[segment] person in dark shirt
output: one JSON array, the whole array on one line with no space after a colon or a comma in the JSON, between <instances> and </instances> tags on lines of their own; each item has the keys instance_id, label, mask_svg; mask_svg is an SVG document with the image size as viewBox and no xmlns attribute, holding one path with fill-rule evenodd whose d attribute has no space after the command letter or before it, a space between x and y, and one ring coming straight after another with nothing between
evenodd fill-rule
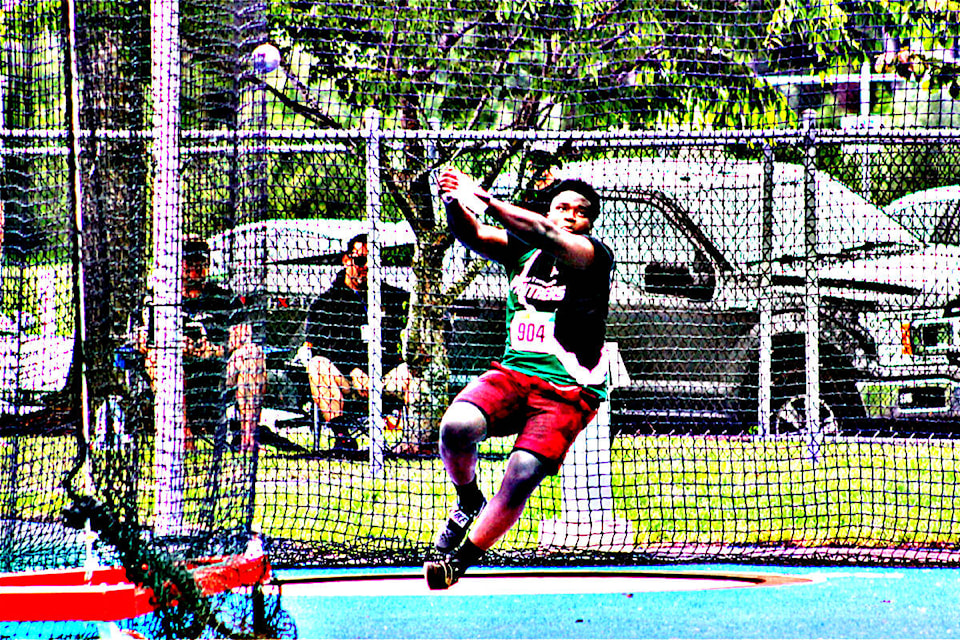
<instances>
[{"instance_id":1,"label":"person in dark shirt","mask_svg":"<svg viewBox=\"0 0 960 640\"><path fill-rule=\"evenodd\" d=\"M368 357L367 265L368 247L366 233L350 238L341 259L343 267L331 287L317 298L309 308L304 327L305 342L297 359L305 362L313 400L321 417L336 435L335 448L349 450L357 449L356 441L350 434L351 421L356 418L345 413L345 404L353 400L365 400L369 394ZM411 378L408 366L402 361L400 344L402 331L406 322L409 293L384 283L381 287L382 316L381 331L384 392L405 402L409 401Z\"/></svg>"},{"instance_id":2,"label":"person in dark shirt","mask_svg":"<svg viewBox=\"0 0 960 640\"><path fill-rule=\"evenodd\" d=\"M184 240L182 264L183 363L184 371L184 409L188 430L193 435L214 433L218 422L224 418L226 400L230 398L236 403L240 426L240 448L245 451L252 451L267 379L265 353L252 339L252 328L245 318L246 311L240 298L225 288L208 280L209 261L209 246L204 240L191 236ZM151 380L155 379L156 353L149 341L149 332L144 330L141 334L141 349L146 355L146 367Z\"/></svg>"}]
</instances>

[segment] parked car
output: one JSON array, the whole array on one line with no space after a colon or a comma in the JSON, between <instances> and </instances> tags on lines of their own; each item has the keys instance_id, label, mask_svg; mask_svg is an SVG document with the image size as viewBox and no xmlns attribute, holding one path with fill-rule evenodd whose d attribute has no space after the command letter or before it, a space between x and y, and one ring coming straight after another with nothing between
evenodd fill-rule
<instances>
[{"instance_id":1,"label":"parked car","mask_svg":"<svg viewBox=\"0 0 960 640\"><path fill-rule=\"evenodd\" d=\"M903 352L916 369L929 372L926 384L919 384L911 388L901 388L899 402L920 415L931 413L955 417L960 400L960 391L956 385L957 367L960 362L960 291L953 287L948 293L946 304L941 307L917 308L905 318L902 326ZM933 245L960 246L960 185L950 185L912 193L891 202L883 211ZM958 268L956 264L947 263L942 266L948 270L938 276L947 277Z\"/></svg>"},{"instance_id":2,"label":"parked car","mask_svg":"<svg viewBox=\"0 0 960 640\"><path fill-rule=\"evenodd\" d=\"M960 185L951 185L924 190L909 194L891 202L883 209L886 214L930 243L960 245Z\"/></svg>"},{"instance_id":3,"label":"parked car","mask_svg":"<svg viewBox=\"0 0 960 640\"><path fill-rule=\"evenodd\" d=\"M74 339L51 332L38 333L34 327L26 328L18 320L5 317L0 319L0 415L22 416L44 408L44 397L65 388L69 371L73 358Z\"/></svg>"}]
</instances>

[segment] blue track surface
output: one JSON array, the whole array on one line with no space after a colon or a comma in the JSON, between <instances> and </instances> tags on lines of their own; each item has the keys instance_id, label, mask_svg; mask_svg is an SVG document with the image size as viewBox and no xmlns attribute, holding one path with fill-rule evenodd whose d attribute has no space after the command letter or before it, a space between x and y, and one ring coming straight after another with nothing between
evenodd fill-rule
<instances>
[{"instance_id":1,"label":"blue track surface","mask_svg":"<svg viewBox=\"0 0 960 640\"><path fill-rule=\"evenodd\" d=\"M649 571L774 574L812 578L814 582L770 587L694 591L545 595L488 595L456 596L455 587L445 595L372 596L299 596L285 593L281 603L296 621L300 638L822 638L943 638L960 636L960 571L953 569L908 569L726 566L718 565L685 565L674 568L648 567ZM296 572L277 572L280 578L294 576Z\"/></svg>"}]
</instances>

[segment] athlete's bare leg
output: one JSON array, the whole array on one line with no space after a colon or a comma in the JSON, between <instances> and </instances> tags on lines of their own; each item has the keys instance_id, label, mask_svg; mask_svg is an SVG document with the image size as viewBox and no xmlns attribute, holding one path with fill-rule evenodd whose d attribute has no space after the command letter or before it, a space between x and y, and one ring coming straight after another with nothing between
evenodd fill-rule
<instances>
[{"instance_id":1,"label":"athlete's bare leg","mask_svg":"<svg viewBox=\"0 0 960 640\"><path fill-rule=\"evenodd\" d=\"M498 491L478 518L469 534L468 539L480 549L487 550L509 530L518 520L530 496L548 474L549 468L542 460L527 451L515 450L510 456L505 473Z\"/></svg>"}]
</instances>

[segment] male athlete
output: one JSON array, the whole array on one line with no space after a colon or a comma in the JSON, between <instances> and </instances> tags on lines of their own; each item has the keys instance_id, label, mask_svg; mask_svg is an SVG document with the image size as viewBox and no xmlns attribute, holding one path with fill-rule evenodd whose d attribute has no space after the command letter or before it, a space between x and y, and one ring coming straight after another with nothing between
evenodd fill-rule
<instances>
[{"instance_id":1,"label":"male athlete","mask_svg":"<svg viewBox=\"0 0 960 640\"><path fill-rule=\"evenodd\" d=\"M430 589L447 589L516 523L530 495L546 476L556 474L567 451L606 396L606 364L603 350L610 284L614 261L611 250L589 234L600 211L600 198L591 186L579 180L563 180L544 189L540 199L550 207L544 215L493 198L464 173L449 168L441 172L439 179L450 231L469 248L504 265L508 273L509 290L506 308L509 334L502 360L466 387L454 400L441 420L440 455L457 492L458 502L434 543L443 558L425 563L425 575ZM498 492L488 504L477 483L477 444L489 436L518 435ZM503 228L479 222L481 212L499 222Z\"/></svg>"}]
</instances>

